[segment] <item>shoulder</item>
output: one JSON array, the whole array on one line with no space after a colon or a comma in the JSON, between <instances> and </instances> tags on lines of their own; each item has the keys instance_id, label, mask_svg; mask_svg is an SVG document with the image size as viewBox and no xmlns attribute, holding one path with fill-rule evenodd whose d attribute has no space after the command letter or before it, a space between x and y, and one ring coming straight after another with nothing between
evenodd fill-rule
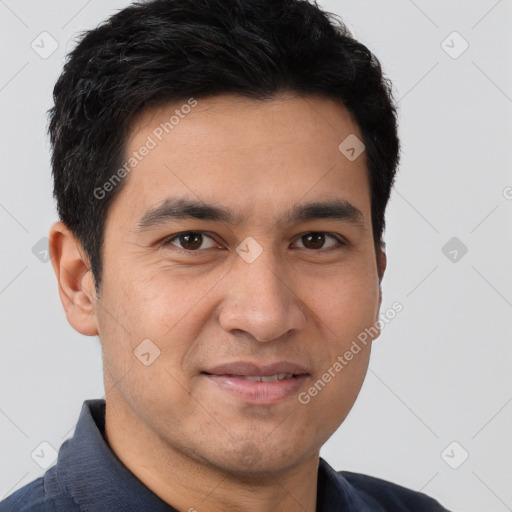
<instances>
[{"instance_id":1,"label":"shoulder","mask_svg":"<svg viewBox=\"0 0 512 512\"><path fill-rule=\"evenodd\" d=\"M49 470L44 475L29 483L12 493L0 503L0 512L71 512L80 510L77 505L67 493L61 492L54 479L53 471Z\"/></svg>"},{"instance_id":2,"label":"shoulder","mask_svg":"<svg viewBox=\"0 0 512 512\"><path fill-rule=\"evenodd\" d=\"M439 502L423 493L411 490L391 482L367 475L345 471L337 471L337 474L343 477L350 485L358 493L381 506L383 510L397 512L449 512Z\"/></svg>"},{"instance_id":3,"label":"shoulder","mask_svg":"<svg viewBox=\"0 0 512 512\"><path fill-rule=\"evenodd\" d=\"M0 512L12 512L45 511L44 498L44 493L43 476L22 487L10 495L0 503Z\"/></svg>"}]
</instances>

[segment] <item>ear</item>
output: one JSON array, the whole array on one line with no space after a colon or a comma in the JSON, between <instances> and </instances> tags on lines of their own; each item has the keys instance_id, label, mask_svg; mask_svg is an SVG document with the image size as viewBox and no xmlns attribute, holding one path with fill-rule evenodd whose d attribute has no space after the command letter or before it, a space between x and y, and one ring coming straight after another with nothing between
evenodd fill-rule
<instances>
[{"instance_id":1,"label":"ear","mask_svg":"<svg viewBox=\"0 0 512 512\"><path fill-rule=\"evenodd\" d=\"M58 283L59 295L69 323L75 330L85 335L93 336L98 334L95 312L95 294L94 279L87 260L83 254L81 245L65 224L59 221L53 224L49 233L49 248L52 264Z\"/></svg>"},{"instance_id":2,"label":"ear","mask_svg":"<svg viewBox=\"0 0 512 512\"><path fill-rule=\"evenodd\" d=\"M378 250L376 255L377 265L377 269L379 281L379 311L381 306L382 300L382 292L381 283L386 269L387 263L387 257L385 251L385 244L386 243L382 242Z\"/></svg>"}]
</instances>

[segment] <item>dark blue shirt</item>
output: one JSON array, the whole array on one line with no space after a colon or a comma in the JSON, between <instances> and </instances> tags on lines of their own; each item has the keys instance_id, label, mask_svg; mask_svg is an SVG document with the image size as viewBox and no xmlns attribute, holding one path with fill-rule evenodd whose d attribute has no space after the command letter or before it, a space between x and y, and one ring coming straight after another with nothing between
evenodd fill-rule
<instances>
[{"instance_id":1,"label":"dark blue shirt","mask_svg":"<svg viewBox=\"0 0 512 512\"><path fill-rule=\"evenodd\" d=\"M86 400L83 405L73 437L65 441L59 450L57 463L46 471L44 475L14 492L0 503L0 512L178 512L173 507L163 501L131 473L111 450L104 437L105 421L105 400ZM373 477L344 471L337 472L320 457L318 475L317 512L342 512L390 511L436 512L447 511L438 502L422 494Z\"/></svg>"}]
</instances>

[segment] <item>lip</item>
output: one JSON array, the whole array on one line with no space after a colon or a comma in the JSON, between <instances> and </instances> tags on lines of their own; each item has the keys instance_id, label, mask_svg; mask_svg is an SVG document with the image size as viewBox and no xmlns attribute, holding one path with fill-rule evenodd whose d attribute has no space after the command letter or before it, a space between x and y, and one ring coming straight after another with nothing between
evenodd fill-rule
<instances>
[{"instance_id":1,"label":"lip","mask_svg":"<svg viewBox=\"0 0 512 512\"><path fill-rule=\"evenodd\" d=\"M257 364L249 362L237 362L224 364L208 370L202 373L215 388L248 404L259 405L269 405L278 403L292 396L296 396L306 380L311 376L303 365L285 361L275 363ZM293 374L293 377L271 382L251 381L244 379L245 376L270 376L276 374Z\"/></svg>"},{"instance_id":2,"label":"lip","mask_svg":"<svg viewBox=\"0 0 512 512\"><path fill-rule=\"evenodd\" d=\"M247 381L242 376L224 375L216 375L204 374L205 377L219 389L248 404L259 405L269 405L277 403L292 396L296 396L306 380L310 377L305 374L286 379L273 382Z\"/></svg>"},{"instance_id":3,"label":"lip","mask_svg":"<svg viewBox=\"0 0 512 512\"><path fill-rule=\"evenodd\" d=\"M261 363L259 364L250 362L238 361L239 362L227 363L203 371L206 373L213 375L257 376L270 376L276 374L293 374L295 375L310 374L304 365L286 361L280 361L272 363Z\"/></svg>"}]
</instances>

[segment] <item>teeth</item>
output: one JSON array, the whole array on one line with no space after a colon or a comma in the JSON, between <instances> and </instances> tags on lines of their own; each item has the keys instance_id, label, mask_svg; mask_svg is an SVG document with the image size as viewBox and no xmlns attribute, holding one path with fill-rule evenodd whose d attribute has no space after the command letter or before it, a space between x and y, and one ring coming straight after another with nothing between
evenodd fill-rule
<instances>
[{"instance_id":1,"label":"teeth","mask_svg":"<svg viewBox=\"0 0 512 512\"><path fill-rule=\"evenodd\" d=\"M293 374L274 374L276 375L266 376L244 376L242 377L246 380L252 381L269 382L274 382L278 380L282 380L290 378L294 377L293 376Z\"/></svg>"},{"instance_id":2,"label":"teeth","mask_svg":"<svg viewBox=\"0 0 512 512\"><path fill-rule=\"evenodd\" d=\"M246 376L242 378L246 379L244 380L255 381L261 381L261 377L255 376Z\"/></svg>"}]
</instances>

